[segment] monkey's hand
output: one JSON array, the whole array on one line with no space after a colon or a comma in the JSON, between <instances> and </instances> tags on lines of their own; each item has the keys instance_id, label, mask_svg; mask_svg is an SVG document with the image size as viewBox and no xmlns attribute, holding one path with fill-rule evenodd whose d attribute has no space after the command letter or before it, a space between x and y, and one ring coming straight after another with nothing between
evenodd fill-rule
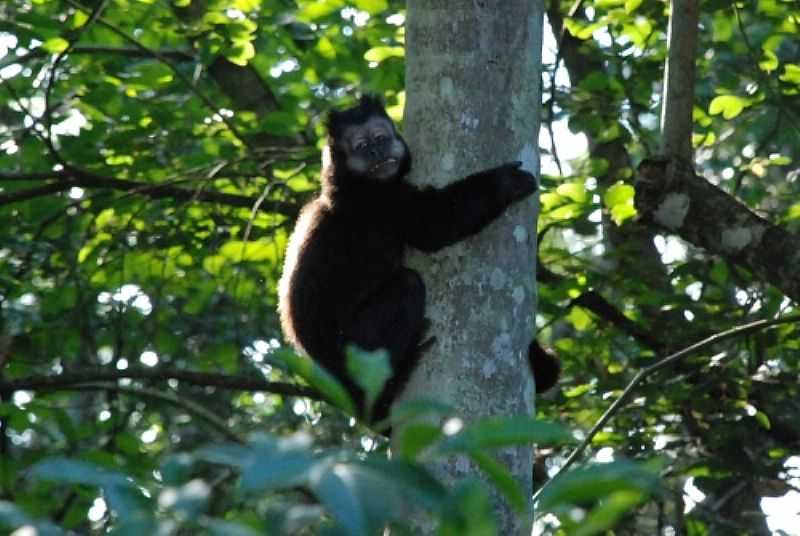
<instances>
[{"instance_id":1,"label":"monkey's hand","mask_svg":"<svg viewBox=\"0 0 800 536\"><path fill-rule=\"evenodd\" d=\"M518 161L507 163L487 171L498 183L498 189L500 194L503 198L515 201L526 197L535 192L538 188L536 177L527 171L521 168L522 163Z\"/></svg>"}]
</instances>

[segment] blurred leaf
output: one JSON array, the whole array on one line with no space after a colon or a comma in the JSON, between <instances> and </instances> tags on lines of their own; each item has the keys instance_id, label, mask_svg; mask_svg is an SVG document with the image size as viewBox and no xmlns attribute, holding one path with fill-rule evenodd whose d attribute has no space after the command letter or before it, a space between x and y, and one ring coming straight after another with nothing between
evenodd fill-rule
<instances>
[{"instance_id":1,"label":"blurred leaf","mask_svg":"<svg viewBox=\"0 0 800 536\"><path fill-rule=\"evenodd\" d=\"M346 349L347 367L348 373L365 393L367 407L371 409L392 374L389 354L384 349L370 352L362 350L352 345L348 345Z\"/></svg>"},{"instance_id":2,"label":"blurred leaf","mask_svg":"<svg viewBox=\"0 0 800 536\"><path fill-rule=\"evenodd\" d=\"M134 487L133 481L122 473L109 470L94 464L78 460L59 457L45 458L31 467L30 472L31 477L39 479L63 483L88 485L98 487L118 486L123 487Z\"/></svg>"},{"instance_id":3,"label":"blurred leaf","mask_svg":"<svg viewBox=\"0 0 800 536\"><path fill-rule=\"evenodd\" d=\"M714 98L709 105L709 115L718 115L721 113L725 119L732 119L738 116L748 104L747 100L733 95L722 95Z\"/></svg>"},{"instance_id":4,"label":"blurred leaf","mask_svg":"<svg viewBox=\"0 0 800 536\"><path fill-rule=\"evenodd\" d=\"M539 421L526 417L501 417L484 419L464 427L460 432L443 440L438 448L441 453L446 454L520 445L537 444L541 446L568 443L573 441L572 436L565 428L557 424Z\"/></svg>"}]
</instances>

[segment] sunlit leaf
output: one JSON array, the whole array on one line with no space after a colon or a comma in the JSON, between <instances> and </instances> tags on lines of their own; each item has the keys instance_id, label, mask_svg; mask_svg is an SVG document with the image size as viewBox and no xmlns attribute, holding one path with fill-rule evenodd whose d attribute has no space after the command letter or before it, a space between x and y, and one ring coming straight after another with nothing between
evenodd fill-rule
<instances>
[{"instance_id":1,"label":"sunlit leaf","mask_svg":"<svg viewBox=\"0 0 800 536\"><path fill-rule=\"evenodd\" d=\"M733 95L721 95L714 98L709 105L709 115L718 115L721 113L725 119L732 119L739 115L748 104L748 101L740 97Z\"/></svg>"},{"instance_id":2,"label":"sunlit leaf","mask_svg":"<svg viewBox=\"0 0 800 536\"><path fill-rule=\"evenodd\" d=\"M69 47L69 43L66 39L59 37L55 37L46 40L42 43L41 47L48 52L55 54L60 53L64 51Z\"/></svg>"},{"instance_id":3,"label":"sunlit leaf","mask_svg":"<svg viewBox=\"0 0 800 536\"><path fill-rule=\"evenodd\" d=\"M378 47L374 47L368 50L364 55L364 57L367 61L380 63L388 58L395 57L401 58L405 56L405 50L403 47L389 46L380 46Z\"/></svg>"}]
</instances>

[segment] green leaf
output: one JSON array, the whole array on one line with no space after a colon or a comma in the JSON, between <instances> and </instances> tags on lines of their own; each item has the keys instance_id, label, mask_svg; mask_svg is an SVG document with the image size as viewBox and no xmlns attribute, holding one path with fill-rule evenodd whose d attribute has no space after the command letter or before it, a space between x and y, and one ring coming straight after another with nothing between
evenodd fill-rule
<instances>
[{"instance_id":1,"label":"green leaf","mask_svg":"<svg viewBox=\"0 0 800 536\"><path fill-rule=\"evenodd\" d=\"M347 367L348 374L353 378L358 386L365 392L367 407L371 409L392 373L389 353L385 350L379 350L370 352L362 350L352 345L348 345L346 349Z\"/></svg>"},{"instance_id":2,"label":"green leaf","mask_svg":"<svg viewBox=\"0 0 800 536\"><path fill-rule=\"evenodd\" d=\"M584 203L587 199L585 186L583 180L578 180L576 181L570 182L559 185L556 191L560 195L569 198L578 203Z\"/></svg>"},{"instance_id":3,"label":"green leaf","mask_svg":"<svg viewBox=\"0 0 800 536\"><path fill-rule=\"evenodd\" d=\"M438 450L444 454L520 445L526 445L535 443L539 445L549 445L562 444L573 440L572 436L562 425L540 421L527 417L496 417L482 420L468 425L455 435L447 438L439 445Z\"/></svg>"},{"instance_id":4,"label":"green leaf","mask_svg":"<svg viewBox=\"0 0 800 536\"><path fill-rule=\"evenodd\" d=\"M235 7L245 13L252 11L261 6L262 0L235 0Z\"/></svg>"},{"instance_id":5,"label":"green leaf","mask_svg":"<svg viewBox=\"0 0 800 536\"><path fill-rule=\"evenodd\" d=\"M592 325L593 321L590 315L582 308L577 306L573 306L566 318L573 326L577 331L583 331L587 329Z\"/></svg>"},{"instance_id":6,"label":"green leaf","mask_svg":"<svg viewBox=\"0 0 800 536\"><path fill-rule=\"evenodd\" d=\"M630 14L636 10L641 4L643 0L626 0L624 5L625 13Z\"/></svg>"},{"instance_id":7,"label":"green leaf","mask_svg":"<svg viewBox=\"0 0 800 536\"><path fill-rule=\"evenodd\" d=\"M62 483L87 485L98 487L115 486L130 487L134 485L133 480L121 473L112 471L88 462L60 457L54 457L42 460L31 467L30 474L34 478Z\"/></svg>"},{"instance_id":8,"label":"green leaf","mask_svg":"<svg viewBox=\"0 0 800 536\"><path fill-rule=\"evenodd\" d=\"M362 503L359 499L354 484L360 475L354 472L354 466L341 463L332 463L311 478L309 484L312 492L346 531L350 535L357 536L368 535L366 514Z\"/></svg>"},{"instance_id":9,"label":"green leaf","mask_svg":"<svg viewBox=\"0 0 800 536\"><path fill-rule=\"evenodd\" d=\"M508 469L484 452L479 450L474 450L469 452L469 456L486 475L490 481L505 497L514 510L519 514L524 513L527 505L527 501L520 486L514 479L512 475Z\"/></svg>"},{"instance_id":10,"label":"green leaf","mask_svg":"<svg viewBox=\"0 0 800 536\"><path fill-rule=\"evenodd\" d=\"M779 61L777 56L772 50L764 49L764 58L759 64L760 69L768 73L769 73L777 69L779 65Z\"/></svg>"},{"instance_id":11,"label":"green leaf","mask_svg":"<svg viewBox=\"0 0 800 536\"><path fill-rule=\"evenodd\" d=\"M380 63L388 58L395 57L403 58L405 55L405 51L404 47L394 46L380 46L369 49L364 55L364 59L371 62Z\"/></svg>"},{"instance_id":12,"label":"green leaf","mask_svg":"<svg viewBox=\"0 0 800 536\"><path fill-rule=\"evenodd\" d=\"M780 80L793 84L800 85L800 65L794 64L786 64L784 68L784 74L780 75Z\"/></svg>"},{"instance_id":13,"label":"green leaf","mask_svg":"<svg viewBox=\"0 0 800 536\"><path fill-rule=\"evenodd\" d=\"M372 15L380 13L387 10L389 6L387 0L355 0L354 2L356 7L361 10L367 12Z\"/></svg>"},{"instance_id":14,"label":"green leaf","mask_svg":"<svg viewBox=\"0 0 800 536\"><path fill-rule=\"evenodd\" d=\"M766 430L771 430L771 423L768 415L761 411L757 411L754 416L759 425Z\"/></svg>"},{"instance_id":15,"label":"green leaf","mask_svg":"<svg viewBox=\"0 0 800 536\"><path fill-rule=\"evenodd\" d=\"M322 393L325 398L349 414L355 414L355 406L347 391L338 381L335 377L315 363L312 359L298 355L286 349L281 349L271 355L285 364L294 373L301 377Z\"/></svg>"},{"instance_id":16,"label":"green leaf","mask_svg":"<svg viewBox=\"0 0 800 536\"><path fill-rule=\"evenodd\" d=\"M46 40L42 43L41 47L48 52L53 54L57 54L62 52L66 50L69 46L69 41L60 37L55 37Z\"/></svg>"},{"instance_id":17,"label":"green leaf","mask_svg":"<svg viewBox=\"0 0 800 536\"><path fill-rule=\"evenodd\" d=\"M734 95L721 95L714 98L709 105L709 115L719 115L721 112L725 119L732 119L739 115L748 104L747 100Z\"/></svg>"},{"instance_id":18,"label":"green leaf","mask_svg":"<svg viewBox=\"0 0 800 536\"><path fill-rule=\"evenodd\" d=\"M638 491L650 493L657 491L661 486L659 478L653 471L640 464L624 461L618 461L610 463L572 470L550 482L539 497L539 507L544 510L551 510L557 506L580 504L599 499L603 499L616 492L625 491Z\"/></svg>"},{"instance_id":19,"label":"green leaf","mask_svg":"<svg viewBox=\"0 0 800 536\"><path fill-rule=\"evenodd\" d=\"M407 459L413 459L425 449L443 437L441 426L423 423L411 423L398 428L394 427L393 447L402 458Z\"/></svg>"},{"instance_id":20,"label":"green leaf","mask_svg":"<svg viewBox=\"0 0 800 536\"><path fill-rule=\"evenodd\" d=\"M603 198L604 203L607 208L612 208L618 205L632 204L635 194L635 189L630 185L618 181L617 183L608 188Z\"/></svg>"},{"instance_id":21,"label":"green leaf","mask_svg":"<svg viewBox=\"0 0 800 536\"><path fill-rule=\"evenodd\" d=\"M240 484L242 491L263 493L262 492L295 487L307 483L313 471L317 469L319 462L318 458L310 451L311 441L309 435L302 433L296 433L295 435L285 438L276 439L269 436L258 436L249 443L252 448L252 455L247 457L248 462L242 469L242 474Z\"/></svg>"},{"instance_id":22,"label":"green leaf","mask_svg":"<svg viewBox=\"0 0 800 536\"><path fill-rule=\"evenodd\" d=\"M250 60L255 56L255 47L251 41L239 41L237 44L231 47L226 51L225 56L229 61L240 66L246 66Z\"/></svg>"},{"instance_id":23,"label":"green leaf","mask_svg":"<svg viewBox=\"0 0 800 536\"><path fill-rule=\"evenodd\" d=\"M637 490L626 490L613 493L603 501L586 516L572 534L576 536L590 536L603 533L607 530L613 528L620 518L633 511L635 507L647 499L648 494Z\"/></svg>"}]
</instances>

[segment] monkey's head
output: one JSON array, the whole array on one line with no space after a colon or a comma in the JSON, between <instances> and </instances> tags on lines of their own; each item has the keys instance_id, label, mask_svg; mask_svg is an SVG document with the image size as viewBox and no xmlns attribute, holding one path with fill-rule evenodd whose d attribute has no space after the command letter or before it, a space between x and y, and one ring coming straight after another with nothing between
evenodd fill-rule
<instances>
[{"instance_id":1,"label":"monkey's head","mask_svg":"<svg viewBox=\"0 0 800 536\"><path fill-rule=\"evenodd\" d=\"M328 122L328 161L323 162L324 176L338 187L366 182L376 184L385 183L400 179L410 171L410 155L406 143L397 131L394 124L387 114L382 104L376 97L363 96L357 106L343 111L335 111L330 114Z\"/></svg>"}]
</instances>

